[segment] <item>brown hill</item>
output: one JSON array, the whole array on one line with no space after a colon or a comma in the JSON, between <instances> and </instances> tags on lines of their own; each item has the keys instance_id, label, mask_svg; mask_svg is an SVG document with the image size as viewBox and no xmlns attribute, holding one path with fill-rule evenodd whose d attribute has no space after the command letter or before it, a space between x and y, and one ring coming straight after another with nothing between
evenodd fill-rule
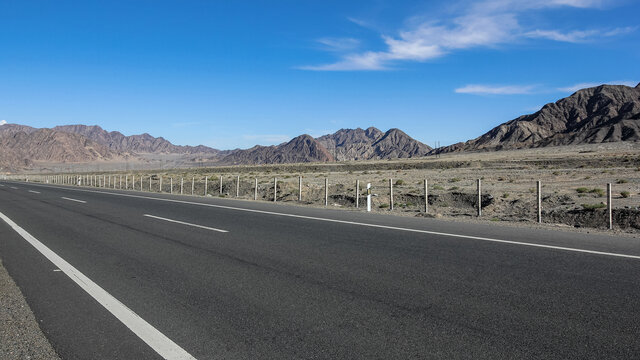
<instances>
[{"instance_id":1,"label":"brown hill","mask_svg":"<svg viewBox=\"0 0 640 360\"><path fill-rule=\"evenodd\" d=\"M52 130L82 135L117 152L130 153L151 153L194 154L198 153L219 154L220 150L215 149L201 145L197 146L183 146L175 145L161 137L154 137L146 133L139 135L126 136L117 131L108 132L97 125L90 126L84 125L67 125L63 126L56 126Z\"/></svg>"},{"instance_id":2,"label":"brown hill","mask_svg":"<svg viewBox=\"0 0 640 360\"><path fill-rule=\"evenodd\" d=\"M5 125L0 125L0 137L13 135L20 132L23 132L27 134L31 133L37 130L37 129L29 126L16 124L3 124Z\"/></svg>"},{"instance_id":3,"label":"brown hill","mask_svg":"<svg viewBox=\"0 0 640 360\"><path fill-rule=\"evenodd\" d=\"M335 161L334 157L317 141L312 137L306 134L296 137L288 142L273 146L261 146L257 145L249 149L243 150L235 150L220 161L225 164L264 164L287 163L318 162L324 162Z\"/></svg>"},{"instance_id":4,"label":"brown hill","mask_svg":"<svg viewBox=\"0 0 640 360\"><path fill-rule=\"evenodd\" d=\"M342 129L332 134L322 136L316 139L321 144L339 161L350 160L363 160L397 158L403 158L426 155L432 148L412 138L405 133L398 129L391 129L384 133L373 126L365 130L360 128L354 129Z\"/></svg>"},{"instance_id":5,"label":"brown hill","mask_svg":"<svg viewBox=\"0 0 640 360\"><path fill-rule=\"evenodd\" d=\"M90 140L80 135L54 131L50 129L36 129L28 132L7 130L3 125L2 130L3 134L0 138L0 165L5 168L16 169L22 169L29 166L35 161L55 162L59 163L82 162L112 159L118 155L106 147Z\"/></svg>"},{"instance_id":6,"label":"brown hill","mask_svg":"<svg viewBox=\"0 0 640 360\"><path fill-rule=\"evenodd\" d=\"M522 116L498 126L478 138L438 149L434 152L511 149L561 145L640 140L640 84L634 88L622 85L604 85L580 90L568 97L546 105L536 113Z\"/></svg>"}]
</instances>

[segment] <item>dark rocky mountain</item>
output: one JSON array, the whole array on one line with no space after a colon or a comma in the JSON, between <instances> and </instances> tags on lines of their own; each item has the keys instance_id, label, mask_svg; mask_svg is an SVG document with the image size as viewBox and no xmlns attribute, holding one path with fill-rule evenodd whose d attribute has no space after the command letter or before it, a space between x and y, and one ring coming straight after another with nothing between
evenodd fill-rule
<instances>
[{"instance_id":1,"label":"dark rocky mountain","mask_svg":"<svg viewBox=\"0 0 640 360\"><path fill-rule=\"evenodd\" d=\"M478 138L438 149L433 152L513 149L549 146L640 140L640 84L634 88L622 85L604 85L580 90L570 96L546 105L540 110L533 114L521 116L498 126Z\"/></svg>"},{"instance_id":2,"label":"dark rocky mountain","mask_svg":"<svg viewBox=\"0 0 640 360\"><path fill-rule=\"evenodd\" d=\"M432 149L426 145L412 138L400 130L392 129L385 133L373 127L364 130L360 128L354 129L342 129L333 134L325 135L316 139L308 135L301 135L286 143L274 146L258 146L245 150L235 150L220 161L225 164L262 164L308 162L329 162L333 161L405 158L425 155Z\"/></svg>"},{"instance_id":3,"label":"dark rocky mountain","mask_svg":"<svg viewBox=\"0 0 640 360\"><path fill-rule=\"evenodd\" d=\"M427 155L432 149L431 147L412 138L402 131L398 129L391 129L386 132L382 138L377 141L372 145L374 149L373 153L376 159L403 158L418 157Z\"/></svg>"},{"instance_id":4,"label":"dark rocky mountain","mask_svg":"<svg viewBox=\"0 0 640 360\"><path fill-rule=\"evenodd\" d=\"M117 152L142 154L143 153L158 153L187 154L206 153L215 155L220 153L220 150L215 149L201 145L197 146L183 146L175 145L161 137L154 137L146 133L139 135L126 136L121 133L116 131L108 132L99 126L73 125L67 125L63 126L56 126L52 130L82 135Z\"/></svg>"},{"instance_id":5,"label":"dark rocky mountain","mask_svg":"<svg viewBox=\"0 0 640 360\"><path fill-rule=\"evenodd\" d=\"M354 129L342 129L333 134L325 135L315 139L324 147L339 161L350 160L363 160L397 158L405 158L426 155L432 148L412 138L405 133L398 129L391 129L384 133L373 126L365 130L360 128Z\"/></svg>"},{"instance_id":6,"label":"dark rocky mountain","mask_svg":"<svg viewBox=\"0 0 640 360\"><path fill-rule=\"evenodd\" d=\"M35 161L54 162L60 163L69 162L83 162L101 160L111 160L119 155L104 146L88 139L81 135L55 131L48 129L27 129L27 131L16 131L17 127L4 128L9 125L2 125L0 129L0 166L12 169L18 169L28 167Z\"/></svg>"},{"instance_id":7,"label":"dark rocky mountain","mask_svg":"<svg viewBox=\"0 0 640 360\"><path fill-rule=\"evenodd\" d=\"M246 150L236 150L224 157L220 162L233 165L242 164L265 164L288 163L317 162L326 162L335 161L334 157L317 140L307 134L296 137L288 142L273 146L260 146L258 145Z\"/></svg>"}]
</instances>

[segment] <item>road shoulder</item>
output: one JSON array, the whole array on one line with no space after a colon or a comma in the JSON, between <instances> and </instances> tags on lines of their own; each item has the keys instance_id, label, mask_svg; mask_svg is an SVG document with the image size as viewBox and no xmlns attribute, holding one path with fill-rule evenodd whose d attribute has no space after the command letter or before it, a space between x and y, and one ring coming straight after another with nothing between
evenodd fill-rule
<instances>
[{"instance_id":1,"label":"road shoulder","mask_svg":"<svg viewBox=\"0 0 640 360\"><path fill-rule=\"evenodd\" d=\"M34 315L27 303L22 293L8 273L0 260L0 358L8 360L15 359L60 359L56 353L38 325Z\"/></svg>"}]
</instances>

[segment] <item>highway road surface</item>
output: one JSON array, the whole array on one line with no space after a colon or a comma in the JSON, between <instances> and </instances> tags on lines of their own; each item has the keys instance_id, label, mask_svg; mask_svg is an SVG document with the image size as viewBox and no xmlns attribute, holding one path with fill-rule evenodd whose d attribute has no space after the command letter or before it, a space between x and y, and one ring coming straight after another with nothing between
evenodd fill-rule
<instances>
[{"instance_id":1,"label":"highway road surface","mask_svg":"<svg viewBox=\"0 0 640 360\"><path fill-rule=\"evenodd\" d=\"M431 219L376 215L360 212L298 207L269 203L0 181L0 257L26 298L48 339L63 359L552 359L640 359L640 241L632 238L453 222Z\"/></svg>"}]
</instances>

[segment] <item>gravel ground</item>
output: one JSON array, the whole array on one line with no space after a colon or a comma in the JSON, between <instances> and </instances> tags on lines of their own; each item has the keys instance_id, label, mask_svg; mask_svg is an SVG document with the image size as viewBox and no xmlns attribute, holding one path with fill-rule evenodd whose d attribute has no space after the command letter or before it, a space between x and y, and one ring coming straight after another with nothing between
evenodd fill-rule
<instances>
[{"instance_id":1,"label":"gravel ground","mask_svg":"<svg viewBox=\"0 0 640 360\"><path fill-rule=\"evenodd\" d=\"M32 312L19 289L0 262L0 359L6 360L19 359L60 359L57 355L39 327L35 318Z\"/></svg>"}]
</instances>

